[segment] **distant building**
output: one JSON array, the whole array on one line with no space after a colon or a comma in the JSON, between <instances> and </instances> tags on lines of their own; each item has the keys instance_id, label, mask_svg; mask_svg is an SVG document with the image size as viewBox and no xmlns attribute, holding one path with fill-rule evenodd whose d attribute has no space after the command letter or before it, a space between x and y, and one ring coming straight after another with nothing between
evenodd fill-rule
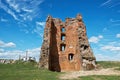
<instances>
[{"instance_id":1,"label":"distant building","mask_svg":"<svg viewBox=\"0 0 120 80\"><path fill-rule=\"evenodd\" d=\"M57 18L53 18L50 16L49 15L46 21L46 24L44 32L44 39L43 44L41 48L41 52L40 59L39 64L40 62L40 67L47 68L50 70L55 71L72 71L87 70L92 69L96 66L93 65L93 62L95 65L95 58L89 44L88 39L86 35L86 28L82 20L82 16L79 14L75 17L77 18L66 18L66 21L64 22Z\"/></svg>"}]
</instances>

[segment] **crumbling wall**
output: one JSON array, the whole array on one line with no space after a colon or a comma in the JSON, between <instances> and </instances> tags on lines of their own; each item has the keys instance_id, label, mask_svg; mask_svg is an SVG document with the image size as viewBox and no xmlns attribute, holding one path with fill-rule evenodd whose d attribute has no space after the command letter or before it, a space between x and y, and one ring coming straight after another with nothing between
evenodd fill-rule
<instances>
[{"instance_id":1,"label":"crumbling wall","mask_svg":"<svg viewBox=\"0 0 120 80\"><path fill-rule=\"evenodd\" d=\"M39 63L41 64L39 66L42 68L48 68L48 64L49 54L49 43L48 36L49 32L48 28L45 28L44 32L44 36L43 40L44 38L43 43L41 49L40 55L41 53L40 58L39 62L40 61Z\"/></svg>"},{"instance_id":2,"label":"crumbling wall","mask_svg":"<svg viewBox=\"0 0 120 80\"><path fill-rule=\"evenodd\" d=\"M89 44L86 32L86 28L83 21L82 20L82 16L78 14L76 18L66 18L66 20L67 21L63 22L59 19L55 18L53 18L50 16L49 15L46 21L46 25L44 33L44 39L43 44L41 49L40 62L40 67L47 68L50 70L55 71L78 71L83 69L84 70L88 70L92 69L96 67L95 61L95 57L94 56L91 48ZM65 32L60 31L62 30L60 29L65 28ZM62 50L62 47L60 46L64 46L65 50ZM62 39L62 37L63 35L65 39Z\"/></svg>"},{"instance_id":3,"label":"crumbling wall","mask_svg":"<svg viewBox=\"0 0 120 80\"><path fill-rule=\"evenodd\" d=\"M95 62L95 56L93 54L92 50L88 41L87 35L86 32L86 28L82 20L82 16L81 18L79 14L76 19L78 19L78 31L77 29L78 33L78 42L81 58L82 56L82 64L83 70L87 70L94 69L96 67Z\"/></svg>"}]
</instances>

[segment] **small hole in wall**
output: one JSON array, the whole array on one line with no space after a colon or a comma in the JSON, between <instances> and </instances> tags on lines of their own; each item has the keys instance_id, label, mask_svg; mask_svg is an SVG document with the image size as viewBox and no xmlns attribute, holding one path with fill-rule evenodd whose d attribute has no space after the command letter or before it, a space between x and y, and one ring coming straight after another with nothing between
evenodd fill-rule
<instances>
[{"instance_id":1,"label":"small hole in wall","mask_svg":"<svg viewBox=\"0 0 120 80\"><path fill-rule=\"evenodd\" d=\"M81 49L82 47L85 51L88 47L87 45L81 45Z\"/></svg>"}]
</instances>

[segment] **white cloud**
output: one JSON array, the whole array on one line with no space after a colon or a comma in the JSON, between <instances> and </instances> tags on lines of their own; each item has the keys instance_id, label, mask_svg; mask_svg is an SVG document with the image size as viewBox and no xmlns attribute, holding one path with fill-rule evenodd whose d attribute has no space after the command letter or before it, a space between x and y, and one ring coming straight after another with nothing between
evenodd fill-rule
<instances>
[{"instance_id":1,"label":"white cloud","mask_svg":"<svg viewBox=\"0 0 120 80\"><path fill-rule=\"evenodd\" d=\"M110 57L102 54L96 54L95 56L97 61L106 61L111 60Z\"/></svg>"},{"instance_id":2,"label":"white cloud","mask_svg":"<svg viewBox=\"0 0 120 80\"><path fill-rule=\"evenodd\" d=\"M0 48L0 53L5 52L3 51L5 50Z\"/></svg>"},{"instance_id":3,"label":"white cloud","mask_svg":"<svg viewBox=\"0 0 120 80\"><path fill-rule=\"evenodd\" d=\"M36 25L41 25L39 26L45 27L45 22L36 22Z\"/></svg>"},{"instance_id":4,"label":"white cloud","mask_svg":"<svg viewBox=\"0 0 120 80\"><path fill-rule=\"evenodd\" d=\"M9 14L16 20L19 20L15 14L14 12L1 2L1 0L0 1L0 8L1 8L7 12Z\"/></svg>"},{"instance_id":5,"label":"white cloud","mask_svg":"<svg viewBox=\"0 0 120 80\"><path fill-rule=\"evenodd\" d=\"M98 43L99 40L98 37L92 36L89 40L89 42L96 43Z\"/></svg>"},{"instance_id":6,"label":"white cloud","mask_svg":"<svg viewBox=\"0 0 120 80\"><path fill-rule=\"evenodd\" d=\"M107 50L112 51L120 51L120 47L118 46L107 45L100 48L103 50Z\"/></svg>"},{"instance_id":7,"label":"white cloud","mask_svg":"<svg viewBox=\"0 0 120 80\"><path fill-rule=\"evenodd\" d=\"M26 8L22 8L22 10L26 12L30 12L30 13L34 11Z\"/></svg>"},{"instance_id":8,"label":"white cloud","mask_svg":"<svg viewBox=\"0 0 120 80\"><path fill-rule=\"evenodd\" d=\"M96 54L95 56L97 61L120 61L120 53L116 54L113 56L108 55L104 54Z\"/></svg>"},{"instance_id":9,"label":"white cloud","mask_svg":"<svg viewBox=\"0 0 120 80\"><path fill-rule=\"evenodd\" d=\"M101 39L104 37L101 35L99 35L98 38Z\"/></svg>"},{"instance_id":10,"label":"white cloud","mask_svg":"<svg viewBox=\"0 0 120 80\"><path fill-rule=\"evenodd\" d=\"M113 23L117 22L120 22L120 20L116 20L110 19L110 22L115 22Z\"/></svg>"},{"instance_id":11,"label":"white cloud","mask_svg":"<svg viewBox=\"0 0 120 80\"><path fill-rule=\"evenodd\" d=\"M118 40L118 42L116 41L112 41L114 42L109 42L105 44L94 50L95 52L96 59L100 61L102 60L103 61L120 61L120 45ZM107 44L107 45L106 46L106 44ZM96 54L97 53L99 54Z\"/></svg>"},{"instance_id":12,"label":"white cloud","mask_svg":"<svg viewBox=\"0 0 120 80\"><path fill-rule=\"evenodd\" d=\"M117 34L116 37L119 38L120 38L120 34Z\"/></svg>"},{"instance_id":13,"label":"white cloud","mask_svg":"<svg viewBox=\"0 0 120 80\"><path fill-rule=\"evenodd\" d=\"M119 0L107 0L101 4L100 7L104 6L109 8L118 7L120 4Z\"/></svg>"},{"instance_id":14,"label":"white cloud","mask_svg":"<svg viewBox=\"0 0 120 80\"><path fill-rule=\"evenodd\" d=\"M29 49L26 50L29 52L33 52L31 53L36 52L40 52L40 46L39 48Z\"/></svg>"},{"instance_id":15,"label":"white cloud","mask_svg":"<svg viewBox=\"0 0 120 80\"><path fill-rule=\"evenodd\" d=\"M13 59L18 60L19 58L19 56L24 57L26 56L26 51L29 51L27 53L27 58L30 57L35 57L37 61L39 61L40 51L40 46L39 48L29 49L25 50L25 51L19 50L5 51L2 50L4 49L0 49L0 58L5 59ZM1 53L1 51L2 51L2 52Z\"/></svg>"},{"instance_id":16,"label":"white cloud","mask_svg":"<svg viewBox=\"0 0 120 80\"><path fill-rule=\"evenodd\" d=\"M112 0L108 0L106 1L99 6L104 6L110 3Z\"/></svg>"},{"instance_id":17,"label":"white cloud","mask_svg":"<svg viewBox=\"0 0 120 80\"><path fill-rule=\"evenodd\" d=\"M101 39L104 37L101 35L98 36L96 37L97 36L92 36L89 40L89 42L94 43L98 43L100 40Z\"/></svg>"},{"instance_id":18,"label":"white cloud","mask_svg":"<svg viewBox=\"0 0 120 80\"><path fill-rule=\"evenodd\" d=\"M16 47L16 44L12 42L10 42L6 43L0 40L0 47L11 47L9 48L14 47Z\"/></svg>"},{"instance_id":19,"label":"white cloud","mask_svg":"<svg viewBox=\"0 0 120 80\"><path fill-rule=\"evenodd\" d=\"M20 11L19 7L18 9L19 5L15 3L17 2L13 0L6 0L6 1L9 5L9 6L15 10L17 11L15 12L20 12Z\"/></svg>"},{"instance_id":20,"label":"white cloud","mask_svg":"<svg viewBox=\"0 0 120 80\"><path fill-rule=\"evenodd\" d=\"M117 44L117 45L119 44L115 41L107 43L110 45L114 45Z\"/></svg>"},{"instance_id":21,"label":"white cloud","mask_svg":"<svg viewBox=\"0 0 120 80\"><path fill-rule=\"evenodd\" d=\"M29 49L27 50L29 55L32 56L33 56L39 57L40 53L40 49L41 51L40 46L39 48ZM36 55L37 55L38 56L36 56Z\"/></svg>"},{"instance_id":22,"label":"white cloud","mask_svg":"<svg viewBox=\"0 0 120 80\"><path fill-rule=\"evenodd\" d=\"M19 59L19 55L25 53L22 51L18 50L15 50L11 51L5 51L1 53L0 51L0 58L5 59Z\"/></svg>"},{"instance_id":23,"label":"white cloud","mask_svg":"<svg viewBox=\"0 0 120 80\"><path fill-rule=\"evenodd\" d=\"M4 47L15 47L17 45L12 42L10 42L5 44L4 43Z\"/></svg>"},{"instance_id":24,"label":"white cloud","mask_svg":"<svg viewBox=\"0 0 120 80\"><path fill-rule=\"evenodd\" d=\"M37 33L37 34L41 36L39 37L43 37L44 30L45 24L45 22L36 22L36 27L33 31L33 33Z\"/></svg>"},{"instance_id":25,"label":"white cloud","mask_svg":"<svg viewBox=\"0 0 120 80\"><path fill-rule=\"evenodd\" d=\"M3 18L2 17L0 21L3 22L7 22L8 20Z\"/></svg>"},{"instance_id":26,"label":"white cloud","mask_svg":"<svg viewBox=\"0 0 120 80\"><path fill-rule=\"evenodd\" d=\"M14 19L19 21L24 20L31 20L35 17L41 14L40 8L40 4L44 1L42 0L21 0L23 1L19 0L6 0L4 4L4 2L0 0L0 8L2 8L4 10L14 18Z\"/></svg>"},{"instance_id":27,"label":"white cloud","mask_svg":"<svg viewBox=\"0 0 120 80\"><path fill-rule=\"evenodd\" d=\"M27 49L28 53L28 56L31 57L35 57L37 61L39 61L40 53L41 50L39 46L38 48L31 49Z\"/></svg>"}]
</instances>

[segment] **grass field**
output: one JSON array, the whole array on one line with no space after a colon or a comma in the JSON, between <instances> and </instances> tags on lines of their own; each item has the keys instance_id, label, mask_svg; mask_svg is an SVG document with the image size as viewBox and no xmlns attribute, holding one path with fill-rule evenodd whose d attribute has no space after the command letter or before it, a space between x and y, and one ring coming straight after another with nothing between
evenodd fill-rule
<instances>
[{"instance_id":1,"label":"grass field","mask_svg":"<svg viewBox=\"0 0 120 80\"><path fill-rule=\"evenodd\" d=\"M119 67L120 69L120 62L116 61L99 61L96 63L100 65L100 66L104 68L108 68Z\"/></svg>"},{"instance_id":2,"label":"grass field","mask_svg":"<svg viewBox=\"0 0 120 80\"><path fill-rule=\"evenodd\" d=\"M20 63L18 64L0 64L0 80L57 80L58 73L56 72L52 72L47 70L39 69L34 65L30 63Z\"/></svg>"},{"instance_id":3,"label":"grass field","mask_svg":"<svg viewBox=\"0 0 120 80\"><path fill-rule=\"evenodd\" d=\"M112 76L114 75L109 76L105 76L103 75L99 76L93 75L95 76L89 76L85 77L87 76L82 77L78 77L80 78L76 80L120 80L120 76Z\"/></svg>"},{"instance_id":4,"label":"grass field","mask_svg":"<svg viewBox=\"0 0 120 80\"><path fill-rule=\"evenodd\" d=\"M0 64L0 80L59 80L59 76L60 74L64 74L65 73L53 72L43 69L39 69L35 66L37 65L32 63L27 62L29 63L23 63L7 64ZM100 75L102 76L90 76L80 77L77 79L75 80L120 80L120 76L112 76L114 75L108 76L104 76ZM120 62L98 62L99 64L105 68L112 67L119 67L115 69L117 70L120 70Z\"/></svg>"}]
</instances>

